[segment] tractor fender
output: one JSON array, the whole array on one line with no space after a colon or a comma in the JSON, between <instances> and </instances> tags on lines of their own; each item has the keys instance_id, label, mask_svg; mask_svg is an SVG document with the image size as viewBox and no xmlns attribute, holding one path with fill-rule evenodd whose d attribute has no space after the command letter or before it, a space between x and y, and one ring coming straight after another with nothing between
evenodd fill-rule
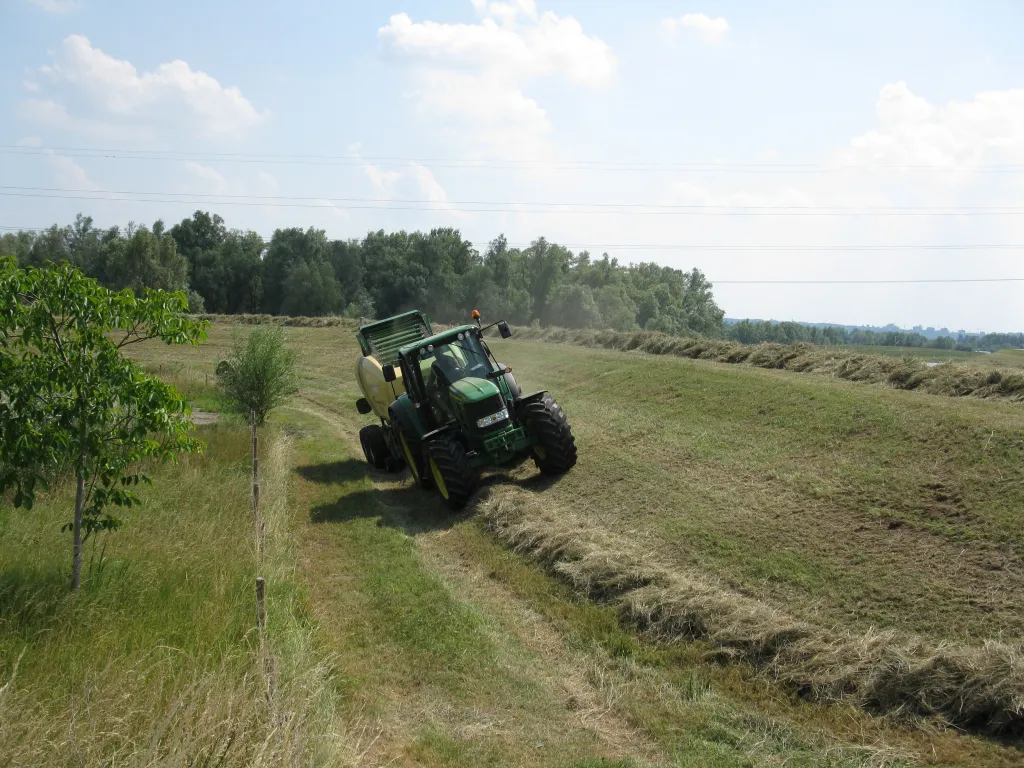
<instances>
[{"instance_id":1,"label":"tractor fender","mask_svg":"<svg viewBox=\"0 0 1024 768\"><path fill-rule=\"evenodd\" d=\"M547 395L547 390L541 390L515 399L514 404L517 411L524 405L533 402L541 400L546 393Z\"/></svg>"},{"instance_id":2,"label":"tractor fender","mask_svg":"<svg viewBox=\"0 0 1024 768\"><path fill-rule=\"evenodd\" d=\"M405 430L408 434L418 437L423 433L423 427L421 422L406 394L403 393L398 399L393 402L389 408L389 416L393 426L399 427Z\"/></svg>"},{"instance_id":3,"label":"tractor fender","mask_svg":"<svg viewBox=\"0 0 1024 768\"><path fill-rule=\"evenodd\" d=\"M525 396L518 397L514 401L513 406L517 421L522 421L522 412L525 405L534 402L539 401L547 394L547 390L541 390Z\"/></svg>"}]
</instances>

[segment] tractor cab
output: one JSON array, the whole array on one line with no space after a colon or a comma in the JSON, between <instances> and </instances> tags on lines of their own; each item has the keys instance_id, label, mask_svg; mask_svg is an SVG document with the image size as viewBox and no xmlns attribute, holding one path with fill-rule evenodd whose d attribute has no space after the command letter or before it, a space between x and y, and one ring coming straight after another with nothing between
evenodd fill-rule
<instances>
[{"instance_id":1,"label":"tractor cab","mask_svg":"<svg viewBox=\"0 0 1024 768\"><path fill-rule=\"evenodd\" d=\"M510 406L520 393L509 368L495 360L483 339L481 328L469 324L446 331L402 348L398 355L401 377L405 383L406 395L427 429L436 429L454 422L476 434L502 421L508 422ZM484 419L504 411L503 419ZM384 370L385 378L398 373Z\"/></svg>"}]
</instances>

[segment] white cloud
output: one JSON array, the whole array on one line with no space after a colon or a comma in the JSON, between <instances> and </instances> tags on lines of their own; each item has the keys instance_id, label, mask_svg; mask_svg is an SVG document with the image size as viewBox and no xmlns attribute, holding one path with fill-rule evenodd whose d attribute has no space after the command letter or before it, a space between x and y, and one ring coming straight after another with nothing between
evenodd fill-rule
<instances>
[{"instance_id":1,"label":"white cloud","mask_svg":"<svg viewBox=\"0 0 1024 768\"><path fill-rule=\"evenodd\" d=\"M161 64L152 72L139 73L130 62L114 58L93 45L83 35L70 35L64 41L52 65L43 66L39 70L61 94L62 98L31 99L21 105L21 115L40 123L70 131L112 135L153 135L165 130L205 137L232 138L240 136L267 118L268 112L259 112L237 88L223 86L212 76L192 68L182 60ZM77 105L77 113L72 115L67 103Z\"/></svg>"},{"instance_id":2,"label":"white cloud","mask_svg":"<svg viewBox=\"0 0 1024 768\"><path fill-rule=\"evenodd\" d=\"M16 142L16 146L21 147L28 147L37 148L42 146L42 141L40 137L34 135L30 135L21 138Z\"/></svg>"},{"instance_id":3,"label":"white cloud","mask_svg":"<svg viewBox=\"0 0 1024 768\"><path fill-rule=\"evenodd\" d=\"M573 85L596 86L609 81L617 64L609 46L597 37L587 35L575 17L559 17L551 12L538 13L534 1L496 2L472 0L482 19L476 24L415 22L405 13L392 16L388 24L378 30L378 36L393 54L412 65L418 88L410 95L426 118L443 119L461 140L509 156L528 150L543 151L543 136L551 129L545 109L524 91L531 80L557 77Z\"/></svg>"},{"instance_id":4,"label":"white cloud","mask_svg":"<svg viewBox=\"0 0 1024 768\"><path fill-rule=\"evenodd\" d=\"M391 199L395 186L402 176L401 172L395 171L384 171L377 165L367 163L362 166L365 174L370 181L376 193L381 197Z\"/></svg>"},{"instance_id":5,"label":"white cloud","mask_svg":"<svg viewBox=\"0 0 1024 768\"><path fill-rule=\"evenodd\" d=\"M31 80L23 80L23 86L28 92L33 93L38 93L40 89L39 83Z\"/></svg>"},{"instance_id":6,"label":"white cloud","mask_svg":"<svg viewBox=\"0 0 1024 768\"><path fill-rule=\"evenodd\" d=\"M86 191L100 191L100 187L89 179L84 169L70 157L58 154L48 148L44 148L43 152L46 156L46 161L53 172L55 180L58 186L64 189Z\"/></svg>"},{"instance_id":7,"label":"white cloud","mask_svg":"<svg viewBox=\"0 0 1024 768\"><path fill-rule=\"evenodd\" d=\"M529 19L537 22L538 16L535 0L515 0L511 2L503 2L483 0L470 0L480 15L496 19L506 26L514 25L520 15L524 15Z\"/></svg>"},{"instance_id":8,"label":"white cloud","mask_svg":"<svg viewBox=\"0 0 1024 768\"><path fill-rule=\"evenodd\" d=\"M80 0L29 0L32 4L49 13L60 14L66 13L78 9L81 5Z\"/></svg>"},{"instance_id":9,"label":"white cloud","mask_svg":"<svg viewBox=\"0 0 1024 768\"><path fill-rule=\"evenodd\" d=\"M686 14L678 18L666 18L661 20L660 24L662 29L668 36L673 37L677 35L682 27L693 30L708 43L715 44L720 43L727 32L732 28L724 17L712 18L702 13Z\"/></svg>"},{"instance_id":10,"label":"white cloud","mask_svg":"<svg viewBox=\"0 0 1024 768\"><path fill-rule=\"evenodd\" d=\"M187 161L184 165L190 176L199 181L203 186L204 192L212 194L224 194L228 192L230 186L226 178L219 172L212 168L192 161Z\"/></svg>"},{"instance_id":11,"label":"white cloud","mask_svg":"<svg viewBox=\"0 0 1024 768\"><path fill-rule=\"evenodd\" d=\"M415 180L423 196L432 203L440 203L446 205L440 207L447 207L448 198L447 194L430 169L418 163L412 162L410 166L411 175Z\"/></svg>"},{"instance_id":12,"label":"white cloud","mask_svg":"<svg viewBox=\"0 0 1024 768\"><path fill-rule=\"evenodd\" d=\"M964 102L952 101L942 108L913 93L904 81L886 84L881 90L876 105L878 127L852 139L848 148L839 155L839 162L853 164L921 165L941 167L1018 162L1024 162L1024 88L979 92L972 100ZM966 177L951 177L947 173L946 177L964 181Z\"/></svg>"}]
</instances>

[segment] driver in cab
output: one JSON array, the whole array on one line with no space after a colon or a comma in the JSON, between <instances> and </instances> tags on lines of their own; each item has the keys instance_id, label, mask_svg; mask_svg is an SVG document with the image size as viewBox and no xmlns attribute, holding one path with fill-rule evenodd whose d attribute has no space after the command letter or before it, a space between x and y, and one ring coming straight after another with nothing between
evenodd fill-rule
<instances>
[{"instance_id":1,"label":"driver in cab","mask_svg":"<svg viewBox=\"0 0 1024 768\"><path fill-rule=\"evenodd\" d=\"M433 349L433 357L425 383L426 392L436 412L448 412L450 408L448 400L450 384L466 376L465 368L449 347L445 346Z\"/></svg>"}]
</instances>

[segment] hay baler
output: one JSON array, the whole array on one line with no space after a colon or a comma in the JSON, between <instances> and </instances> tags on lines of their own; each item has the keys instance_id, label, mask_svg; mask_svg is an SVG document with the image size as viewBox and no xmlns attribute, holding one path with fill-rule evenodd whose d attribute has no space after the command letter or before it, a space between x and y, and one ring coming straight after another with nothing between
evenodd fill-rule
<instances>
[{"instance_id":1,"label":"hay baler","mask_svg":"<svg viewBox=\"0 0 1024 768\"><path fill-rule=\"evenodd\" d=\"M376 415L380 423L366 426L359 432L365 459L376 469L398 471L404 464L420 487L436 489L451 509L463 508L477 486L479 473L482 468L509 465L530 454L540 471L549 475L566 473L577 461L576 445L565 415L553 398L543 390L523 396L510 367L498 362L483 337L488 329L496 327L502 339L512 335L504 320L483 327L477 311L473 313L474 323L434 333L427 316L416 310L379 321L360 325L357 335L362 354L357 363L357 379L363 396L356 402L359 413Z\"/></svg>"}]
</instances>

